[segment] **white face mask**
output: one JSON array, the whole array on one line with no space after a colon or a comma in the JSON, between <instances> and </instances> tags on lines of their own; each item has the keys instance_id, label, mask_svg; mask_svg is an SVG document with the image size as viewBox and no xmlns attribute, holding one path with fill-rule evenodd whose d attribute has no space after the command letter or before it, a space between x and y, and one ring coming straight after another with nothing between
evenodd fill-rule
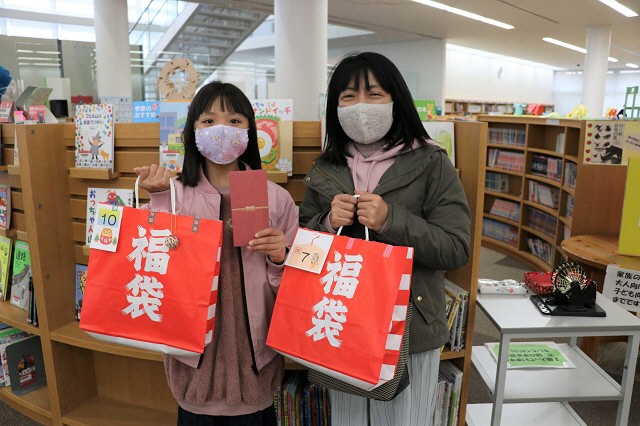
<instances>
[{"instance_id":1,"label":"white face mask","mask_svg":"<svg viewBox=\"0 0 640 426\"><path fill-rule=\"evenodd\" d=\"M379 104L359 103L351 106L343 107L338 107L338 118L341 125L347 136L357 143L366 144L370 144L379 141L387 134L393 123L393 102L383 104Z\"/></svg>"}]
</instances>

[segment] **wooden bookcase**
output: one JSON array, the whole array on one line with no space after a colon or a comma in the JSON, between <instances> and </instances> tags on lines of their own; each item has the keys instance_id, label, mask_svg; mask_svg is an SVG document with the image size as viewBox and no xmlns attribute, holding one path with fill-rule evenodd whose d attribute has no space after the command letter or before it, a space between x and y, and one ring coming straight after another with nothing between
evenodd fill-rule
<instances>
[{"instance_id":1,"label":"wooden bookcase","mask_svg":"<svg viewBox=\"0 0 640 426\"><path fill-rule=\"evenodd\" d=\"M619 232L625 184L626 166L583 164L586 121L565 119L547 119L539 117L524 117L480 115L478 119L488 124L489 132L502 132L503 137L510 132L519 131L523 136L523 146L507 145L498 142L506 140L498 136L496 141L488 136L488 162L493 149L520 154L525 158L522 171L487 166L487 172L496 174L508 182L508 192L484 189L484 220L511 227L514 237L508 242L489 234L489 228L485 225L482 240L483 245L516 257L528 263L536 270L549 271L567 257L560 245L561 241L569 236L596 233L600 235L617 236ZM540 186L558 194L558 206L553 206L530 199L531 185ZM510 219L490 212L496 200L504 200L520 207L520 217ZM552 159L553 163L560 165L560 174L556 178L535 174L535 162L541 158ZM549 259L543 259L530 252L528 238L539 239L550 247ZM575 183L571 186L567 178L568 167L575 169ZM547 226L542 226L535 218L547 218ZM567 201L573 199L573 212L567 210Z\"/></svg>"},{"instance_id":2,"label":"wooden bookcase","mask_svg":"<svg viewBox=\"0 0 640 426\"><path fill-rule=\"evenodd\" d=\"M160 354L99 341L81 331L75 318L75 264L87 264L88 258L84 245L87 187L132 188L136 177L131 171L135 166L158 163L159 124L155 123L116 123L115 128L115 171L111 174L74 170L74 123L57 124L19 125L3 124L1 146L4 166L0 167L0 182L12 186L12 210L11 229L2 232L13 239L29 241L39 326L34 327L26 322L26 312L0 301L0 320L41 337L48 386L20 397L13 394L9 388L0 388L0 399L42 424L66 425L172 425L176 423L177 405L168 388ZM462 352L443 352L442 359L451 359L465 373L461 398L460 425L464 424L475 310L475 291L478 275L486 146L487 123L456 122L456 161L472 213L472 249L470 262L460 270L446 272L448 278L470 291L466 346ZM320 122L295 122L293 131L294 145L294 174L281 184L299 204L305 190L303 178L320 152ZM20 166L13 166L14 145L18 142ZM141 190L141 197L145 202L148 194ZM274 180L282 180L282 176L273 176ZM288 368L297 368L288 362Z\"/></svg>"}]
</instances>

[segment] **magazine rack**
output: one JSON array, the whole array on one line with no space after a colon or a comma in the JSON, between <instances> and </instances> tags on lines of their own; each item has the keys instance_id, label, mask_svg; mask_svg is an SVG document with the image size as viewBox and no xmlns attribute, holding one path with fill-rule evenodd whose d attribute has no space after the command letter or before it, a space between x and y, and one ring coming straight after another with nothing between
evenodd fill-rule
<instances>
[{"instance_id":1,"label":"magazine rack","mask_svg":"<svg viewBox=\"0 0 640 426\"><path fill-rule=\"evenodd\" d=\"M47 375L47 386L22 396L16 396L7 388L0 388L0 399L42 424L73 425L117 424L122 425L175 425L178 407L168 388L160 354L99 341L81 331L75 318L75 264L87 264L88 258L84 251L87 187L132 188L135 180L134 167L158 162L159 125L155 123L115 123L115 175L107 178L96 176L78 176L69 173L74 166L74 123L17 125L20 166L13 166L14 124L2 125L2 158L12 173L0 171L0 182L12 186L12 227L6 234L29 242L36 301L40 323L38 328L26 323L26 312L0 301L0 321L40 336ZM472 215L472 246L470 262L459 270L447 272L447 278L470 292L466 344L465 350L457 352L443 351L441 358L452 360L465 374L460 398L459 425L464 424L475 310L475 286L478 274L486 146L487 123L456 122L456 162ZM321 151L320 122L293 122L293 175L283 184L297 203L301 202L305 192L304 177ZM301 367L287 362L288 369ZM148 193L141 191L141 198L148 198Z\"/></svg>"}]
</instances>

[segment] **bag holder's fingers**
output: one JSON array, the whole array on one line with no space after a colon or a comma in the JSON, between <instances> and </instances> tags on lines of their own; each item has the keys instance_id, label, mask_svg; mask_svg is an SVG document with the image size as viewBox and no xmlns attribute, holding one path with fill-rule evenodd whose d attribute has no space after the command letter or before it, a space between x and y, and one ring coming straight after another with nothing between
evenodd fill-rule
<instances>
[{"instance_id":1,"label":"bag holder's fingers","mask_svg":"<svg viewBox=\"0 0 640 426\"><path fill-rule=\"evenodd\" d=\"M173 179L169 179L170 189L171 207L171 211L172 215L176 214L175 209L176 211L176 192L175 185ZM139 175L136 179L134 187L134 195L136 203L136 208L139 208L139 182L140 178Z\"/></svg>"}]
</instances>

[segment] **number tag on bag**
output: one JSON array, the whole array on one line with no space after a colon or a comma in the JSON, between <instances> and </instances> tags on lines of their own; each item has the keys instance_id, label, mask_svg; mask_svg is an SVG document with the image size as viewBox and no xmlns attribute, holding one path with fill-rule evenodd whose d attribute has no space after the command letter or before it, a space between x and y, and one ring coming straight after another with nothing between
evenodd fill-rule
<instances>
[{"instance_id":1,"label":"number tag on bag","mask_svg":"<svg viewBox=\"0 0 640 426\"><path fill-rule=\"evenodd\" d=\"M299 228L284 265L293 267L314 273L320 274L322 272L326 258L328 254L334 238L333 235L317 232L301 228Z\"/></svg>"},{"instance_id":2,"label":"number tag on bag","mask_svg":"<svg viewBox=\"0 0 640 426\"><path fill-rule=\"evenodd\" d=\"M111 252L115 252L117 248L123 212L123 206L112 205L99 203L94 218L94 230L90 244L90 248L102 250Z\"/></svg>"}]
</instances>

